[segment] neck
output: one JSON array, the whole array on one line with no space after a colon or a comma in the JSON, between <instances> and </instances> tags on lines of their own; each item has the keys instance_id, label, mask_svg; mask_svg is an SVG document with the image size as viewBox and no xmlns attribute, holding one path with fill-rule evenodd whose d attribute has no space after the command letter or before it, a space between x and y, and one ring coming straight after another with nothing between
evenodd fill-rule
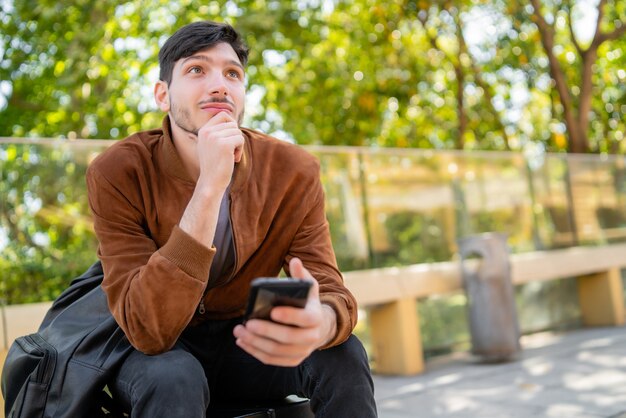
<instances>
[{"instance_id":1,"label":"neck","mask_svg":"<svg viewBox=\"0 0 626 418\"><path fill-rule=\"evenodd\" d=\"M197 141L197 136L183 129L176 124L170 116L171 133L173 142L181 160L191 179L195 181L198 179L200 172L198 158L196 151Z\"/></svg>"}]
</instances>

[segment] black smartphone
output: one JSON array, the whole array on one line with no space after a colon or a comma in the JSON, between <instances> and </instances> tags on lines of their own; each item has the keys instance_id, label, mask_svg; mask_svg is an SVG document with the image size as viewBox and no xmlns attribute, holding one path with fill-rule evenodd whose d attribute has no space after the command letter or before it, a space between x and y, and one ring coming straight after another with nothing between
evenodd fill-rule
<instances>
[{"instance_id":1,"label":"black smartphone","mask_svg":"<svg viewBox=\"0 0 626 418\"><path fill-rule=\"evenodd\" d=\"M254 279L251 283L251 285L245 317L245 320L252 319L261 319L270 320L270 311L276 306L290 306L304 308L307 301L310 288L312 284L308 281L291 278L263 278Z\"/></svg>"}]
</instances>

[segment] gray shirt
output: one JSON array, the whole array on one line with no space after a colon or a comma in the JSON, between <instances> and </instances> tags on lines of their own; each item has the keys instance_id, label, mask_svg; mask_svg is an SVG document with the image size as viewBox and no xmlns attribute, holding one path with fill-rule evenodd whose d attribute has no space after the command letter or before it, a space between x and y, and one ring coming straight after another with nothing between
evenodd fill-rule
<instances>
[{"instance_id":1,"label":"gray shirt","mask_svg":"<svg viewBox=\"0 0 626 418\"><path fill-rule=\"evenodd\" d=\"M230 221L230 197L229 199L230 185L225 192L221 202L219 212L213 244L216 249L216 253L214 257L210 269L208 288L212 287L217 283L221 283L231 274L234 267L235 260L235 256L231 222Z\"/></svg>"}]
</instances>

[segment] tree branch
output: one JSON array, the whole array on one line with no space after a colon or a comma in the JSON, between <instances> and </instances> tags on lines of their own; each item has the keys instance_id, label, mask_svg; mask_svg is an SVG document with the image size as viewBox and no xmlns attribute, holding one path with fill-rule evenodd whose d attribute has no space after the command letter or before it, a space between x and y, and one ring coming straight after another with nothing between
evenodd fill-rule
<instances>
[{"instance_id":1,"label":"tree branch","mask_svg":"<svg viewBox=\"0 0 626 418\"><path fill-rule=\"evenodd\" d=\"M428 30L426 23L428 19L429 15L428 11L424 10L425 14L418 13L417 15L418 19L422 25L423 28L431 46L437 50L443 52L445 55L445 51L442 50L437 43L437 41L436 37L431 36Z\"/></svg>"},{"instance_id":2,"label":"tree branch","mask_svg":"<svg viewBox=\"0 0 626 418\"><path fill-rule=\"evenodd\" d=\"M604 42L610 40L614 40L620 37L625 33L626 33L626 21L621 21L621 26L608 33L602 33L599 37L599 45Z\"/></svg>"},{"instance_id":3,"label":"tree branch","mask_svg":"<svg viewBox=\"0 0 626 418\"><path fill-rule=\"evenodd\" d=\"M421 24L432 47L437 50L443 53L452 64L458 84L456 96L457 104L457 113L459 121L459 130L456 143L456 149L463 149L465 132L467 125L467 116L465 111L464 98L464 83L465 75L463 72L461 61L462 46L460 45L458 49L458 55L456 59L452 56L447 54L437 43L437 37L430 34L426 25L429 15L427 10L423 10L425 13L418 13L417 17ZM457 26L457 32L459 27L455 17L455 23ZM461 35L462 40L459 42L465 42Z\"/></svg>"},{"instance_id":4,"label":"tree branch","mask_svg":"<svg viewBox=\"0 0 626 418\"><path fill-rule=\"evenodd\" d=\"M530 0L531 4L533 8L533 14L537 20L537 24L541 32L548 32L550 29L550 27L543 16L540 11L540 7L539 2L538 0Z\"/></svg>"},{"instance_id":5,"label":"tree branch","mask_svg":"<svg viewBox=\"0 0 626 418\"><path fill-rule=\"evenodd\" d=\"M467 47L463 31L459 21L457 24L459 36L459 58L464 52L468 58L475 82L483 90L485 97L485 101L491 112L491 113L495 115L496 124L501 129L506 149L511 151L510 144L510 138L509 138L499 113L495 108L493 101L494 94L493 94L491 86L481 77L482 71L475 62Z\"/></svg>"},{"instance_id":6,"label":"tree branch","mask_svg":"<svg viewBox=\"0 0 626 418\"><path fill-rule=\"evenodd\" d=\"M465 40L463 34L460 19L460 12L457 12L454 16L454 21L456 28L459 46L457 52L457 63L454 67L457 80L457 110L459 121L459 126L458 141L457 145L458 149L463 149L465 144L465 133L467 129L468 121L467 113L465 107L465 93L464 89L465 85L465 73L462 64L462 56L466 48Z\"/></svg>"},{"instance_id":7,"label":"tree branch","mask_svg":"<svg viewBox=\"0 0 626 418\"><path fill-rule=\"evenodd\" d=\"M569 147L570 151L579 152L580 144L580 138L572 101L565 74L557 58L554 53L554 28L547 24L540 11L539 0L530 0L533 7L533 13L540 35L542 45L547 55L550 68L550 74L555 83L559 98L563 107L563 113L569 137Z\"/></svg>"},{"instance_id":8,"label":"tree branch","mask_svg":"<svg viewBox=\"0 0 626 418\"><path fill-rule=\"evenodd\" d=\"M600 0L598 7L598 15L597 24L593 40L588 48L582 52L581 90L579 102L578 122L582 137L586 138L590 114L592 107L593 83L593 66L597 59L598 51L601 44L606 41L617 38L626 31L626 23L610 32L604 34L601 30L601 24L604 14L604 8L606 4L606 0Z\"/></svg>"},{"instance_id":9,"label":"tree branch","mask_svg":"<svg viewBox=\"0 0 626 418\"><path fill-rule=\"evenodd\" d=\"M49 255L56 261L60 261L62 259L60 256L59 251L50 250L49 248L40 245L35 242L27 231L20 230L17 224L13 222L10 218L10 212L0 214L0 218L5 221L0 223L8 227L9 232L9 236L11 239L11 241L23 243L32 248L36 248L40 251Z\"/></svg>"},{"instance_id":10,"label":"tree branch","mask_svg":"<svg viewBox=\"0 0 626 418\"><path fill-rule=\"evenodd\" d=\"M602 36L601 28L601 24L604 14L604 7L606 3L606 0L600 0L597 8L598 12L595 33L592 42L588 49L595 48L596 50L603 41L599 40Z\"/></svg>"},{"instance_id":11,"label":"tree branch","mask_svg":"<svg viewBox=\"0 0 626 418\"><path fill-rule=\"evenodd\" d=\"M601 44L607 41L614 40L622 36L626 31L626 21L622 20L620 21L620 25L611 31L609 32L601 32L601 22L603 18L604 14L604 7L606 4L606 0L600 0L598 7L598 19L597 17L596 27L593 39L588 49L584 51L582 51L581 55L591 53L599 48Z\"/></svg>"},{"instance_id":12,"label":"tree branch","mask_svg":"<svg viewBox=\"0 0 626 418\"><path fill-rule=\"evenodd\" d=\"M562 102L570 102L569 92L563 71L553 51L554 45L554 33L553 29L546 21L540 11L539 0L530 0L533 7L533 12L541 37L541 41L549 61L551 74L556 84Z\"/></svg>"},{"instance_id":13,"label":"tree branch","mask_svg":"<svg viewBox=\"0 0 626 418\"><path fill-rule=\"evenodd\" d=\"M572 42L579 55L581 55L582 57L583 51L577 39L573 29L572 9L572 5L570 0L567 0L566 4L567 8L567 15L568 19L567 23L571 39Z\"/></svg>"}]
</instances>

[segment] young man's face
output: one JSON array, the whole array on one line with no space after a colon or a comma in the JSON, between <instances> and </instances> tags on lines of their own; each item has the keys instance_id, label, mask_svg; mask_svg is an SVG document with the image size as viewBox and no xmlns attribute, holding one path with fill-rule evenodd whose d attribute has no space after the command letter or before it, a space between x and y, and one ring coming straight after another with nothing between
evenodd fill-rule
<instances>
[{"instance_id":1,"label":"young man's face","mask_svg":"<svg viewBox=\"0 0 626 418\"><path fill-rule=\"evenodd\" d=\"M191 56L178 60L174 65L171 83L168 87L165 82L160 81L155 92L157 100L162 110L169 112L172 123L189 133L197 134L199 129L215 115L223 111L229 113L240 125L243 119L245 102L245 73L237 55L231 46L227 43L219 43L209 48L198 52Z\"/></svg>"}]
</instances>

